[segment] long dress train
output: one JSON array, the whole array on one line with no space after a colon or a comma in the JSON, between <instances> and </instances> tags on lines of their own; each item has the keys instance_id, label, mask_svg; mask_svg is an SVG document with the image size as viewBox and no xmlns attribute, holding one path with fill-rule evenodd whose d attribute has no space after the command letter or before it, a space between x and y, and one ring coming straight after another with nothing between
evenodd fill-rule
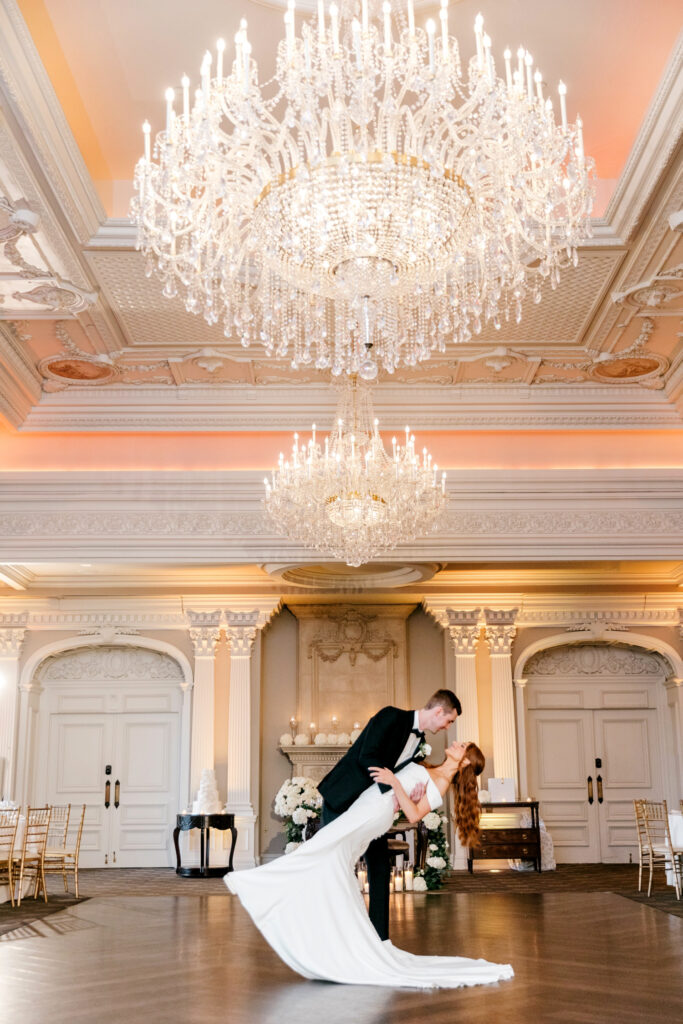
<instances>
[{"instance_id":1,"label":"long dress train","mask_svg":"<svg viewBox=\"0 0 683 1024\"><path fill-rule=\"evenodd\" d=\"M374 784L353 803L350 808L292 853L255 869L231 873L223 879L230 890L237 895L266 940L285 963L305 978L347 983L395 987L446 988L493 983L513 976L512 966L463 957L417 956L394 947L390 941L382 942L372 926L353 870L357 860L373 839L387 831L394 817L392 791L384 793ZM427 794L432 810L442 805L441 795L425 768L412 762L397 774L407 792L418 782L427 782Z\"/></svg>"}]
</instances>

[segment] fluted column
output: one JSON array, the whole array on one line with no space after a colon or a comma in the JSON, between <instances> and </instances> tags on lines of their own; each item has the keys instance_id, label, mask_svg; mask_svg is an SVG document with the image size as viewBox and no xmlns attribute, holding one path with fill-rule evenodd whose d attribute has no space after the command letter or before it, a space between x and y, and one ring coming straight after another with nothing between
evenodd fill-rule
<instances>
[{"instance_id":1,"label":"fluted column","mask_svg":"<svg viewBox=\"0 0 683 1024\"><path fill-rule=\"evenodd\" d=\"M489 644L492 672L492 718L494 777L513 778L518 788L518 777L515 712L513 692L511 653L512 642L516 633L515 620L517 609L502 611L484 609L486 625L486 636Z\"/></svg>"},{"instance_id":2,"label":"fluted column","mask_svg":"<svg viewBox=\"0 0 683 1024\"><path fill-rule=\"evenodd\" d=\"M526 685L528 680L524 678L518 678L514 680L516 703L517 739L519 770L519 789L518 796L520 800L530 796L528 785L527 751L526 730Z\"/></svg>"},{"instance_id":3,"label":"fluted column","mask_svg":"<svg viewBox=\"0 0 683 1024\"><path fill-rule=\"evenodd\" d=\"M19 660L26 631L27 612L20 616L2 617L17 624L6 628L0 628L0 798L14 799L16 766L17 710L19 674Z\"/></svg>"},{"instance_id":4,"label":"fluted column","mask_svg":"<svg viewBox=\"0 0 683 1024\"><path fill-rule=\"evenodd\" d=\"M666 680L667 702L670 719L671 736L674 750L678 752L677 762L678 766L678 777L675 781L670 797L674 802L679 798L679 794L683 793L683 678L672 676Z\"/></svg>"},{"instance_id":5,"label":"fluted column","mask_svg":"<svg viewBox=\"0 0 683 1024\"><path fill-rule=\"evenodd\" d=\"M479 744L479 723L477 685L475 661L480 630L479 623L480 608L469 611L458 611L451 609L446 610L448 628L455 665L455 691L462 705L462 712L456 721L456 735L459 740L468 740Z\"/></svg>"},{"instance_id":6,"label":"fluted column","mask_svg":"<svg viewBox=\"0 0 683 1024\"><path fill-rule=\"evenodd\" d=\"M192 713L190 779L191 799L195 796L203 769L214 769L214 672L216 644L220 634L221 610L206 613L188 610L186 614L190 627L189 633L193 645L195 658L194 681L192 700Z\"/></svg>"}]
</instances>

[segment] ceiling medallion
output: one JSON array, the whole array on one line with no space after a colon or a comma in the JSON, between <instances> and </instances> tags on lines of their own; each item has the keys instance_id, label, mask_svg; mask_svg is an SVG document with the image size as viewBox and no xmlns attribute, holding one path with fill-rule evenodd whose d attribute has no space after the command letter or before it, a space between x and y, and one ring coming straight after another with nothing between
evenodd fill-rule
<instances>
[{"instance_id":1,"label":"ceiling medallion","mask_svg":"<svg viewBox=\"0 0 683 1024\"><path fill-rule=\"evenodd\" d=\"M476 55L463 67L457 41L449 32L448 0L441 0L439 20L417 26L413 0L318 0L316 15L299 23L294 0L289 0L273 80L262 84L243 19L229 51L220 39L215 54L205 54L199 86L191 97L189 78L183 77L181 97L168 89L166 127L152 139L150 124L144 126L145 151L136 168L133 212L149 274L159 274L166 298L182 297L187 310L222 325L227 338L238 337L245 349L258 342L269 356L289 357L293 368L304 366L373 379L381 366L389 373L445 351L447 342L467 342L488 322L520 321L525 300L540 301L544 282L557 286L562 268L577 261L577 246L588 236L594 163L584 155L581 121L567 123L565 85L559 84L559 118L543 88L543 77L525 48L496 59L480 14L475 21Z\"/></svg>"},{"instance_id":2,"label":"ceiling medallion","mask_svg":"<svg viewBox=\"0 0 683 1024\"><path fill-rule=\"evenodd\" d=\"M265 507L278 531L350 566L361 566L375 557L434 529L446 504L445 473L440 474L425 447L419 456L415 448L415 439L406 426L403 447L393 438L391 455L386 451L379 433L379 422L374 418L369 388L353 377L342 388L333 427L322 445L313 425L311 439L301 446L296 433L290 459L281 454L278 467L265 482L266 492Z\"/></svg>"}]
</instances>

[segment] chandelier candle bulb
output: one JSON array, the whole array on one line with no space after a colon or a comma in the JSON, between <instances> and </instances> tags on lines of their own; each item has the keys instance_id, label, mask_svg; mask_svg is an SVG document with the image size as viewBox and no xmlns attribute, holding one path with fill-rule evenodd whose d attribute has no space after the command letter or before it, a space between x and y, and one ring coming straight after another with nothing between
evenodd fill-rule
<instances>
[{"instance_id":1,"label":"chandelier candle bulb","mask_svg":"<svg viewBox=\"0 0 683 1024\"><path fill-rule=\"evenodd\" d=\"M174 115L173 105L175 94L174 89L169 87L165 92L166 104L166 127L167 141L170 142Z\"/></svg>"},{"instance_id":2,"label":"chandelier candle bulb","mask_svg":"<svg viewBox=\"0 0 683 1024\"><path fill-rule=\"evenodd\" d=\"M434 73L435 63L435 34L436 28L434 20L430 18L426 23L426 29L428 41L429 59L429 69L432 74Z\"/></svg>"},{"instance_id":3,"label":"chandelier candle bulb","mask_svg":"<svg viewBox=\"0 0 683 1024\"><path fill-rule=\"evenodd\" d=\"M534 92L533 83L533 74L532 70L533 64L533 56L527 51L525 55L526 76L527 82L527 93L530 104L533 101Z\"/></svg>"},{"instance_id":4,"label":"chandelier candle bulb","mask_svg":"<svg viewBox=\"0 0 683 1024\"><path fill-rule=\"evenodd\" d=\"M142 128L144 139L144 159L146 164L150 164L151 151L151 143L150 138L151 126L147 119L143 124ZM143 186L144 182L141 182L141 187Z\"/></svg>"},{"instance_id":5,"label":"chandelier candle bulb","mask_svg":"<svg viewBox=\"0 0 683 1024\"><path fill-rule=\"evenodd\" d=\"M362 26L363 36L367 38L369 32L368 9L368 0L362 0L361 8L362 10Z\"/></svg>"},{"instance_id":6,"label":"chandelier candle bulb","mask_svg":"<svg viewBox=\"0 0 683 1024\"><path fill-rule=\"evenodd\" d=\"M540 104L542 105L544 101L542 85L543 81L542 75L539 69L537 69L534 75L534 79L536 86L536 90L538 99Z\"/></svg>"},{"instance_id":7,"label":"chandelier candle bulb","mask_svg":"<svg viewBox=\"0 0 683 1024\"><path fill-rule=\"evenodd\" d=\"M567 119L566 100L567 88L564 82L560 80L558 87L558 91L560 98L561 118L563 131L567 131Z\"/></svg>"},{"instance_id":8,"label":"chandelier candle bulb","mask_svg":"<svg viewBox=\"0 0 683 1024\"><path fill-rule=\"evenodd\" d=\"M360 23L356 18L352 22L352 34L357 70L362 71L361 28Z\"/></svg>"},{"instance_id":9,"label":"chandelier candle bulb","mask_svg":"<svg viewBox=\"0 0 683 1024\"><path fill-rule=\"evenodd\" d=\"M216 74L218 87L221 89L223 85L223 63L225 47L225 39L219 38L216 44L217 57L216 66Z\"/></svg>"},{"instance_id":10,"label":"chandelier candle bulb","mask_svg":"<svg viewBox=\"0 0 683 1024\"><path fill-rule=\"evenodd\" d=\"M577 160L580 168L583 169L584 165L584 158L583 127L583 123L580 117L578 115L576 120L577 134Z\"/></svg>"},{"instance_id":11,"label":"chandelier candle bulb","mask_svg":"<svg viewBox=\"0 0 683 1024\"><path fill-rule=\"evenodd\" d=\"M482 15L480 12L476 17L474 22L477 57L477 64L480 71L483 70L484 55L483 46L483 26L484 20Z\"/></svg>"},{"instance_id":12,"label":"chandelier candle bulb","mask_svg":"<svg viewBox=\"0 0 683 1024\"><path fill-rule=\"evenodd\" d=\"M488 81L491 86L494 84L494 73L493 60L491 50L491 37L486 33L483 38L485 57L486 69Z\"/></svg>"},{"instance_id":13,"label":"chandelier candle bulb","mask_svg":"<svg viewBox=\"0 0 683 1024\"><path fill-rule=\"evenodd\" d=\"M318 20L318 39L321 46L325 43L326 37L324 11L324 0L318 0L317 8Z\"/></svg>"},{"instance_id":14,"label":"chandelier candle bulb","mask_svg":"<svg viewBox=\"0 0 683 1024\"><path fill-rule=\"evenodd\" d=\"M415 29L414 6L413 0L407 0L408 18L409 37L411 41L415 39Z\"/></svg>"},{"instance_id":15,"label":"chandelier candle bulb","mask_svg":"<svg viewBox=\"0 0 683 1024\"><path fill-rule=\"evenodd\" d=\"M386 56L391 56L392 50L391 16L391 5L389 0L385 0L382 7L384 19L383 21L384 27L384 44Z\"/></svg>"},{"instance_id":16,"label":"chandelier candle bulb","mask_svg":"<svg viewBox=\"0 0 683 1024\"><path fill-rule=\"evenodd\" d=\"M338 7L333 2L330 6L329 10L331 22L331 27L333 43L333 55L338 56L340 51L339 34Z\"/></svg>"},{"instance_id":17,"label":"chandelier candle bulb","mask_svg":"<svg viewBox=\"0 0 683 1024\"><path fill-rule=\"evenodd\" d=\"M504 58L506 74L506 84L508 93L511 93L513 89L511 62L512 53L508 47L504 52Z\"/></svg>"}]
</instances>

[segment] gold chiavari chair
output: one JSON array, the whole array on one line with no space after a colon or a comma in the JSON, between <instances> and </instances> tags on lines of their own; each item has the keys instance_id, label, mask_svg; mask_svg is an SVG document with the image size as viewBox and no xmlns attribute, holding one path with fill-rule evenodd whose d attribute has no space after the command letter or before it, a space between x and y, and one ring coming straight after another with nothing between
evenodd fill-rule
<instances>
[{"instance_id":1,"label":"gold chiavari chair","mask_svg":"<svg viewBox=\"0 0 683 1024\"><path fill-rule=\"evenodd\" d=\"M44 864L44 874L61 872L64 885L64 892L68 891L68 886L65 859L71 804L66 805L52 806L52 810L45 851Z\"/></svg>"},{"instance_id":2,"label":"gold chiavari chair","mask_svg":"<svg viewBox=\"0 0 683 1024\"><path fill-rule=\"evenodd\" d=\"M74 875L75 894L78 899L79 895L78 875L80 848L86 810L86 806L84 803L81 808L81 813L77 826L71 828L67 837L63 854L65 872L73 871Z\"/></svg>"},{"instance_id":3,"label":"gold chiavari chair","mask_svg":"<svg viewBox=\"0 0 683 1024\"><path fill-rule=\"evenodd\" d=\"M7 885L9 889L11 906L14 906L14 875L13 870L14 866L13 855L20 814L20 809L0 810L0 884Z\"/></svg>"},{"instance_id":4,"label":"gold chiavari chair","mask_svg":"<svg viewBox=\"0 0 683 1024\"><path fill-rule=\"evenodd\" d=\"M683 856L683 850L674 848L671 839L669 824L667 802L664 800L660 802L643 801L643 810L648 841L650 860L650 873L648 889L648 896L651 896L654 863L659 863L673 871L677 899L681 899L681 860Z\"/></svg>"},{"instance_id":5,"label":"gold chiavari chair","mask_svg":"<svg viewBox=\"0 0 683 1024\"><path fill-rule=\"evenodd\" d=\"M638 838L639 852L639 862L638 891L640 892L642 888L642 879L643 867L650 867L650 852L644 813L644 809L643 804L646 802L640 798L634 801L634 811Z\"/></svg>"},{"instance_id":6,"label":"gold chiavari chair","mask_svg":"<svg viewBox=\"0 0 683 1024\"><path fill-rule=\"evenodd\" d=\"M52 808L48 806L37 808L27 807L26 821L23 844L20 856L14 855L14 873L18 882L17 906L20 906L24 879L35 876L34 899L38 898L39 893L42 887L44 901L47 902L47 894L44 873L44 855Z\"/></svg>"}]
</instances>

